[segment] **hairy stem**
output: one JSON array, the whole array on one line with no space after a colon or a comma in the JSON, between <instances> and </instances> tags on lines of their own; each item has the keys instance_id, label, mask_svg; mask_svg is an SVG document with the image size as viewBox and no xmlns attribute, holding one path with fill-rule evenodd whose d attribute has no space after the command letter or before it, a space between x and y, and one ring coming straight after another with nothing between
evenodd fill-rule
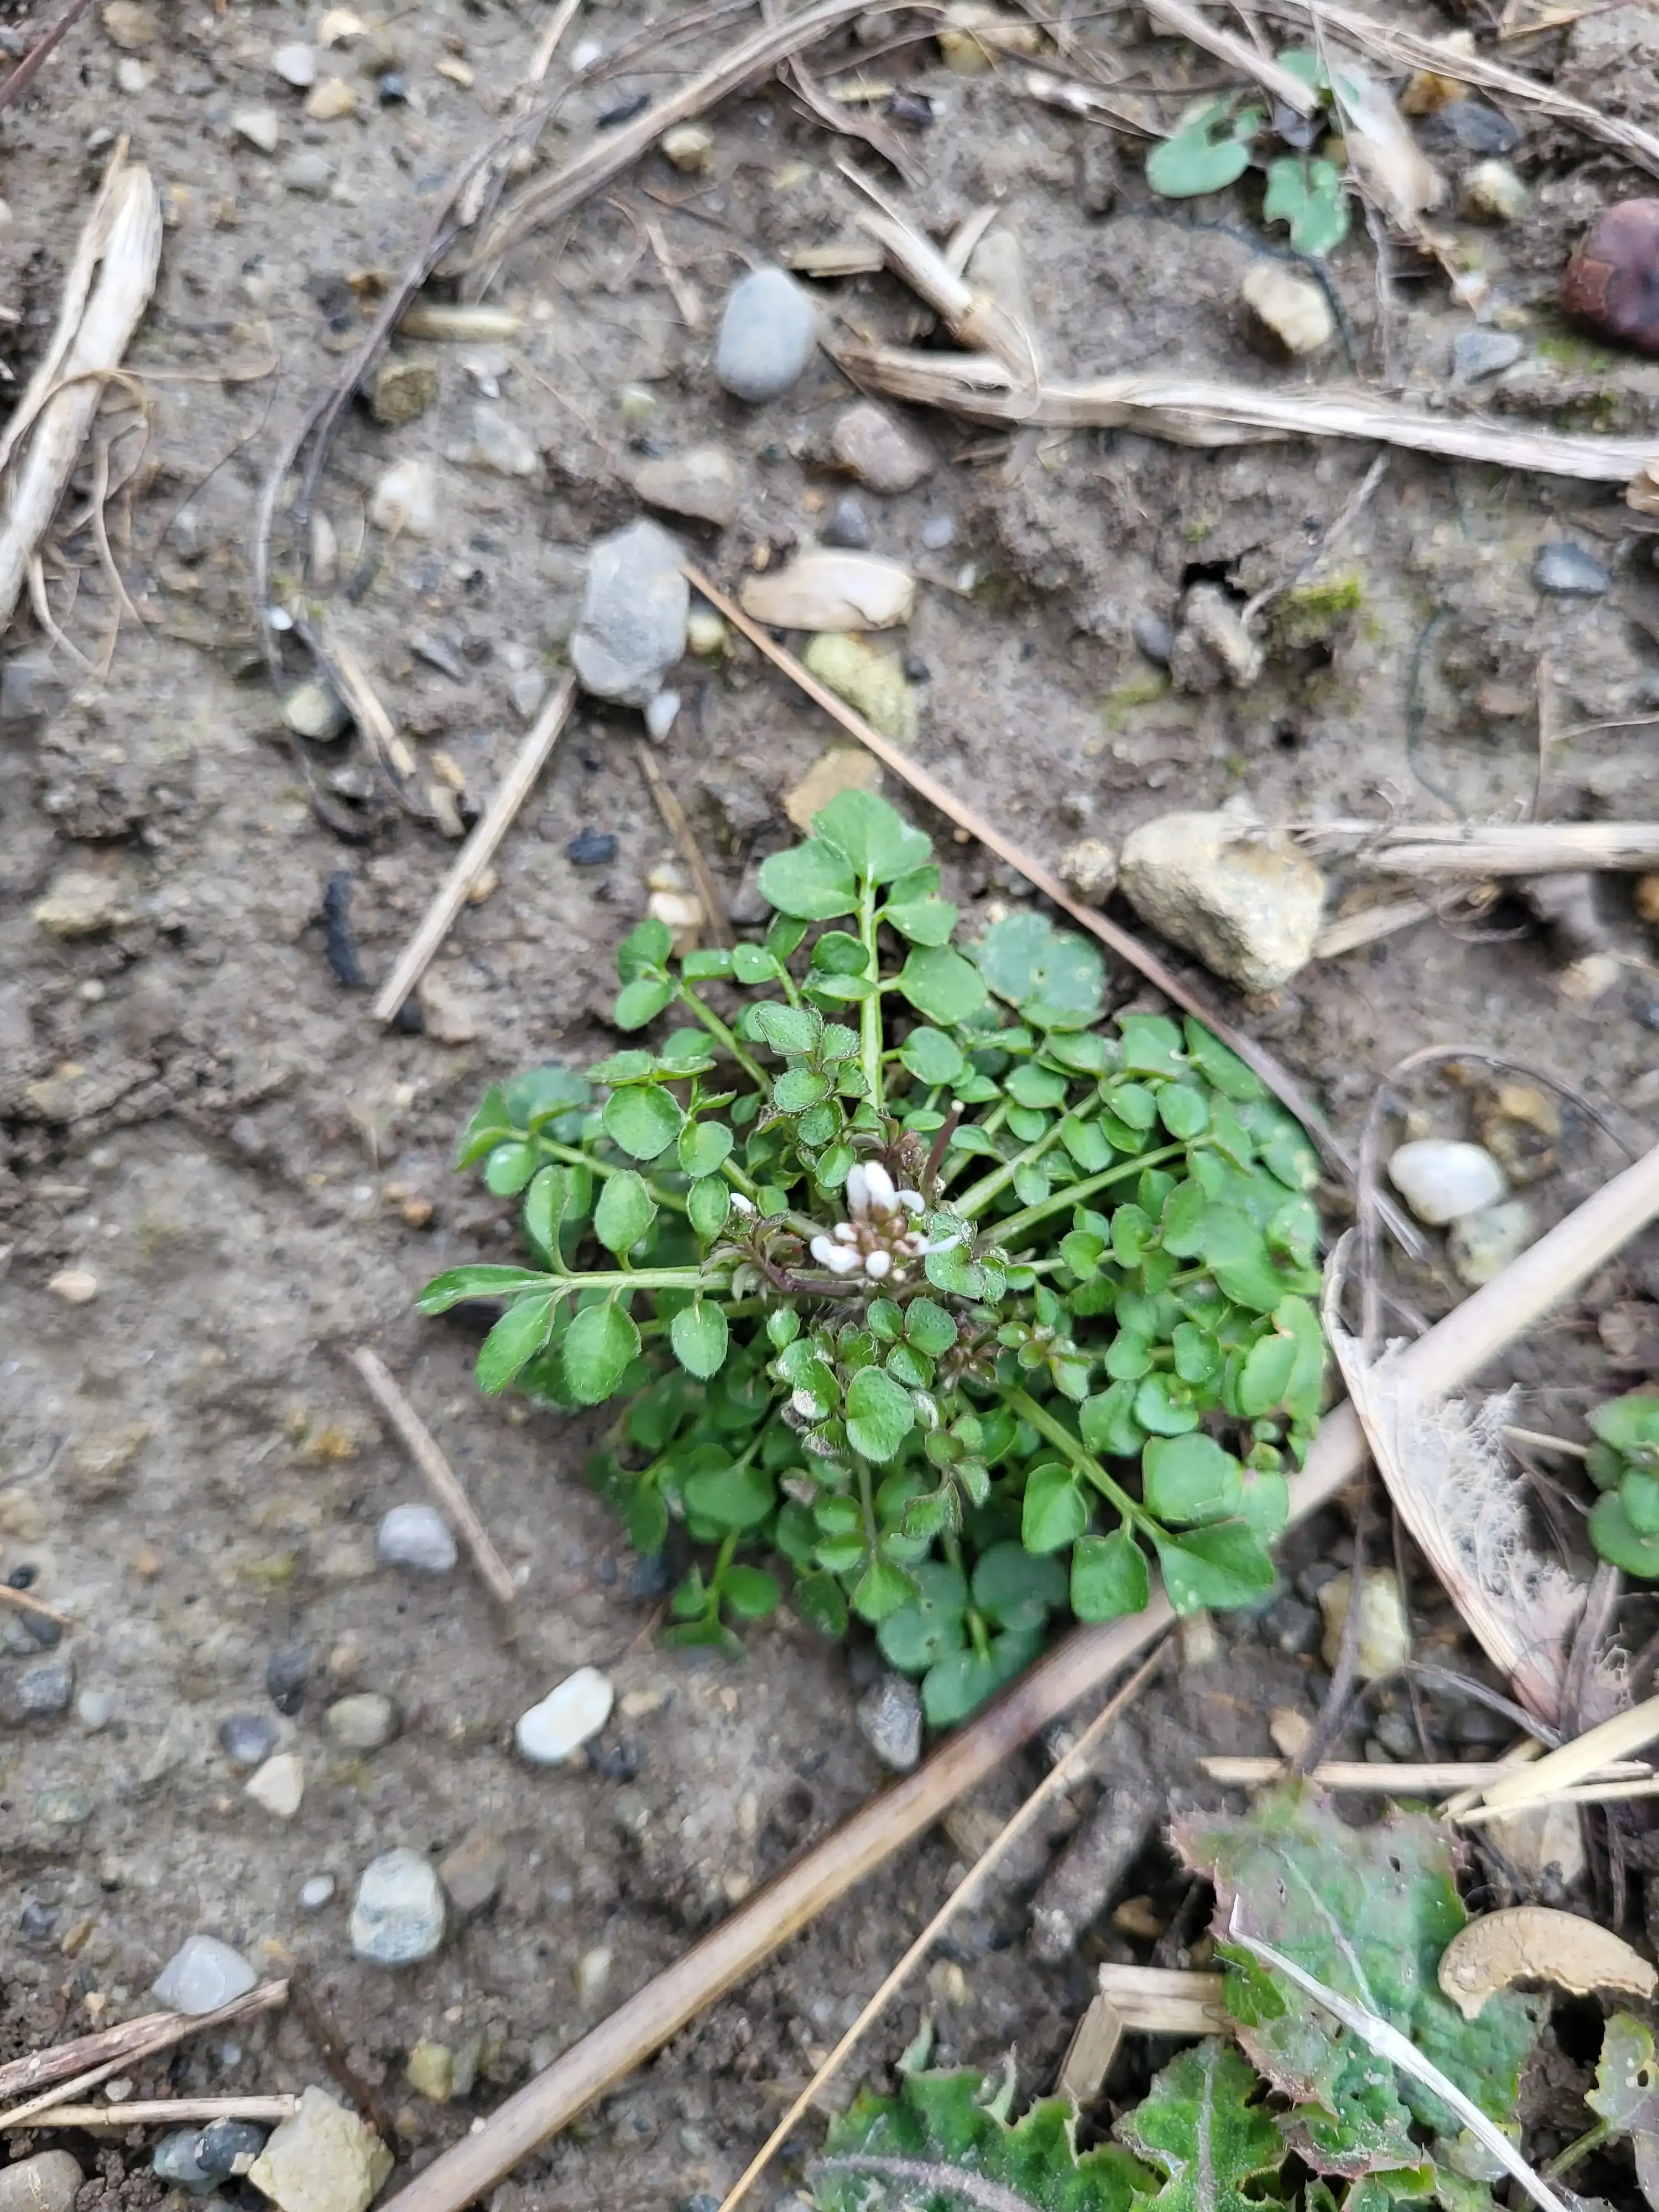
<instances>
[{"instance_id":1,"label":"hairy stem","mask_svg":"<svg viewBox=\"0 0 1659 2212\"><path fill-rule=\"evenodd\" d=\"M585 1168L603 1178L627 1170L633 1164L625 1162L605 1163L594 1158L585 1152L538 1135L534 1140L542 1151L561 1164ZM652 1179L643 1178L647 1193L659 1206L684 1214L688 1209L685 1197L668 1191Z\"/></svg>"},{"instance_id":2,"label":"hairy stem","mask_svg":"<svg viewBox=\"0 0 1659 2212\"><path fill-rule=\"evenodd\" d=\"M950 2197L988 2212L1041 2212L1036 2203L985 2177L951 2166L921 2160L855 2153L824 2158L816 2162L811 2172L816 2174L866 2174L887 2179L903 2185L902 2194L904 2203L920 2202L937 2194Z\"/></svg>"},{"instance_id":3,"label":"hairy stem","mask_svg":"<svg viewBox=\"0 0 1659 2212\"><path fill-rule=\"evenodd\" d=\"M866 1082L869 1103L878 1115L884 1109L882 991L877 987L860 1004L860 1066ZM866 975L874 983L878 983L876 912L877 887L872 880L861 884L859 915L860 936L866 954Z\"/></svg>"}]
</instances>

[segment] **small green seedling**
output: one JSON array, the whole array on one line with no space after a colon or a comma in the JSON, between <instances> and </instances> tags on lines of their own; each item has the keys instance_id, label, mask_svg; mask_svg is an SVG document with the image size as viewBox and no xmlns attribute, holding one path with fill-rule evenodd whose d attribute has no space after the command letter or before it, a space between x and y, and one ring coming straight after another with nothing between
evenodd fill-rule
<instances>
[{"instance_id":1,"label":"small green seedling","mask_svg":"<svg viewBox=\"0 0 1659 2212\"><path fill-rule=\"evenodd\" d=\"M520 1205L528 1265L461 1267L427 1286L423 1312L486 1298L504 1307L477 1356L480 1384L570 1410L615 1402L591 1472L641 1553L694 1559L673 1595L671 1641L733 1647L731 1625L773 1612L788 1566L795 1612L830 1635L864 1620L892 1666L919 1678L931 1721L956 1722L1023 1668L1066 1616L1100 1622L1145 1606L1152 1554L1177 1611L1259 1602L1274 1583L1268 1547L1287 1517L1286 1473L1315 1432L1323 1377L1311 1147L1249 1069L1198 1024L1137 1012L1103 1024L1103 962L1091 943L1023 909L963 947L926 838L873 794L846 793L817 815L810 840L767 860L759 881L776 915L763 941L673 957L666 927L645 921L621 945L616 1024L634 1034L681 1021L580 1073L550 1065L489 1088L461 1138L458 1163Z\"/></svg>"},{"instance_id":2,"label":"small green seedling","mask_svg":"<svg viewBox=\"0 0 1659 2212\"><path fill-rule=\"evenodd\" d=\"M1188 112L1174 133L1153 149L1146 163L1146 177L1153 190L1168 198L1195 197L1223 189L1242 175L1250 161L1252 142L1264 123L1261 110L1252 107L1237 113L1232 100L1207 100Z\"/></svg>"},{"instance_id":3,"label":"small green seedling","mask_svg":"<svg viewBox=\"0 0 1659 2212\"><path fill-rule=\"evenodd\" d=\"M1587 1470L1601 1494L1589 1516L1588 1534L1598 1556L1628 1572L1659 1581L1659 1396L1638 1393L1616 1399L1596 1408L1589 1418L1597 1440L1587 1456Z\"/></svg>"},{"instance_id":4,"label":"small green seedling","mask_svg":"<svg viewBox=\"0 0 1659 2212\"><path fill-rule=\"evenodd\" d=\"M1341 189L1341 177L1334 164L1323 160L1286 155L1268 164L1267 189L1263 205L1264 221L1288 222L1291 245L1297 252L1313 258L1325 258L1346 236L1349 225L1348 204Z\"/></svg>"}]
</instances>

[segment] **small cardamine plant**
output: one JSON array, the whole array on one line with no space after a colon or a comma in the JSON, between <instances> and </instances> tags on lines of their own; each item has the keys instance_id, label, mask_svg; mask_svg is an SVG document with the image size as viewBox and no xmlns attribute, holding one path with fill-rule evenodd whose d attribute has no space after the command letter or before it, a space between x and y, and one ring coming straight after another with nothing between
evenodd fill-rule
<instances>
[{"instance_id":1,"label":"small cardamine plant","mask_svg":"<svg viewBox=\"0 0 1659 2212\"><path fill-rule=\"evenodd\" d=\"M732 1624L773 1612L787 1565L795 1612L830 1636L863 1619L891 1665L918 1678L933 1724L957 1721L1025 1665L1066 1615L1099 1622L1146 1604L1152 1553L1177 1609L1258 1602L1274 1581L1267 1547L1286 1517L1285 1463L1300 1459L1316 1425L1322 1381L1312 1150L1252 1073L1201 1026L1134 1012L1103 1024L1103 965L1091 943L1021 910L962 946L927 838L873 794L844 793L817 816L811 839L767 860L759 880L776 915L761 942L672 957L669 930L647 919L619 947L618 1028L653 1036L581 1072L547 1065L489 1088L461 1137L458 1158L500 1196L521 1195L526 1267L460 1267L427 1286L424 1313L486 1298L504 1307L478 1353L479 1383L561 1408L615 1407L591 1470L640 1551L691 1560L672 1597L671 1641L732 1646Z\"/></svg>"}]
</instances>

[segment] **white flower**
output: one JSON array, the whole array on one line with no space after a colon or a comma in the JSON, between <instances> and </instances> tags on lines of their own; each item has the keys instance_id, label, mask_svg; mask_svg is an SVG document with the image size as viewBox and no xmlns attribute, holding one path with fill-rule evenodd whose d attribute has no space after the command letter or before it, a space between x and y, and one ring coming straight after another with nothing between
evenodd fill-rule
<instances>
[{"instance_id":1,"label":"white flower","mask_svg":"<svg viewBox=\"0 0 1659 2212\"><path fill-rule=\"evenodd\" d=\"M908 1188L900 1188L895 1194L897 1202L913 1214L919 1215L925 1210L925 1201L919 1192Z\"/></svg>"},{"instance_id":2,"label":"white flower","mask_svg":"<svg viewBox=\"0 0 1659 2212\"><path fill-rule=\"evenodd\" d=\"M757 1212L757 1207L751 1200L739 1192L732 1191L730 1194L730 1206L740 1214L753 1215Z\"/></svg>"},{"instance_id":3,"label":"white flower","mask_svg":"<svg viewBox=\"0 0 1659 2212\"><path fill-rule=\"evenodd\" d=\"M858 1255L846 1245L833 1243L830 1237L821 1234L811 1240L809 1249L812 1256L838 1276L847 1274L856 1270L860 1263Z\"/></svg>"},{"instance_id":4,"label":"white flower","mask_svg":"<svg viewBox=\"0 0 1659 2212\"><path fill-rule=\"evenodd\" d=\"M893 1267L892 1255L884 1249L878 1249L866 1255L864 1260L864 1272L872 1279L880 1280L890 1273Z\"/></svg>"},{"instance_id":5,"label":"white flower","mask_svg":"<svg viewBox=\"0 0 1659 2212\"><path fill-rule=\"evenodd\" d=\"M852 1245L856 1243L857 1233L850 1223L844 1221L836 1224L832 1233L836 1240L844 1245Z\"/></svg>"},{"instance_id":6,"label":"white flower","mask_svg":"<svg viewBox=\"0 0 1659 2212\"><path fill-rule=\"evenodd\" d=\"M865 1212L868 1200L867 1170L862 1164L855 1164L848 1170L845 1188L847 1200L850 1212L856 1215Z\"/></svg>"},{"instance_id":7,"label":"white flower","mask_svg":"<svg viewBox=\"0 0 1659 2212\"><path fill-rule=\"evenodd\" d=\"M890 1177L884 1167L878 1162L872 1161L864 1164L863 1174L866 1195L864 1205L856 1210L890 1210L895 1202L895 1189ZM848 1173L849 1186L853 1175L860 1171L855 1168Z\"/></svg>"}]
</instances>

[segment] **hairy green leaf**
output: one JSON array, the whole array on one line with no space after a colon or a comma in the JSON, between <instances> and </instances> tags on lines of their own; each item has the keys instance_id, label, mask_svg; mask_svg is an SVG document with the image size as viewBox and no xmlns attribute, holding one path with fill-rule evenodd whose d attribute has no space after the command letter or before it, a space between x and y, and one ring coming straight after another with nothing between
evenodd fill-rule
<instances>
[{"instance_id":1,"label":"hairy green leaf","mask_svg":"<svg viewBox=\"0 0 1659 2212\"><path fill-rule=\"evenodd\" d=\"M1256 2200L1245 2185L1279 2169L1287 2148L1278 2127L1258 2101L1262 2085L1249 2064L1228 2045L1212 2038L1181 2054L1154 2079L1145 2100L1118 2121L1114 2131L1130 2149L1166 2175L1164 2185L1151 2201L1157 2212L1257 2212Z\"/></svg>"}]
</instances>

